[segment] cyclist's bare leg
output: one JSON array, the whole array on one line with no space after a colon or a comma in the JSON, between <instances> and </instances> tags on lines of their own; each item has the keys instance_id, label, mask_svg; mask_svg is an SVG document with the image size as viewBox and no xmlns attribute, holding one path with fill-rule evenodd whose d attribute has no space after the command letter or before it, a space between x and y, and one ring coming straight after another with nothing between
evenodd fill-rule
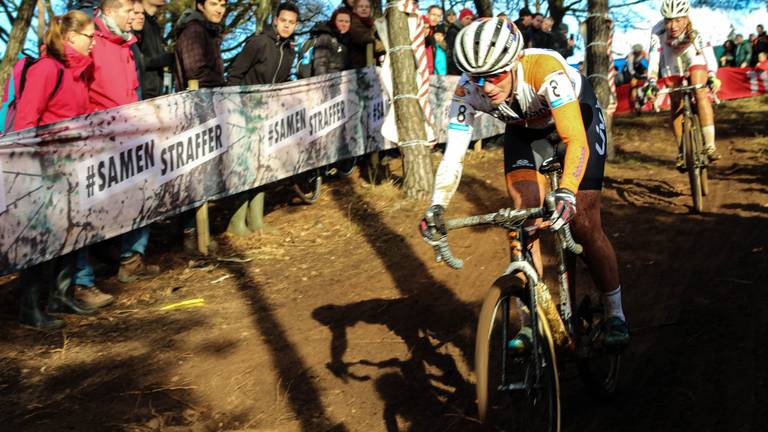
<instances>
[{"instance_id":1,"label":"cyclist's bare leg","mask_svg":"<svg viewBox=\"0 0 768 432\"><path fill-rule=\"evenodd\" d=\"M717 159L715 141L714 115L712 105L709 98L709 89L705 87L697 90L695 95L698 113L704 139L704 146L710 155L710 159ZM707 73L705 69L698 68L690 70L690 78L693 85L705 84L707 80Z\"/></svg>"},{"instance_id":2,"label":"cyclist's bare leg","mask_svg":"<svg viewBox=\"0 0 768 432\"><path fill-rule=\"evenodd\" d=\"M584 251L582 257L586 264L597 288L604 293L614 291L619 285L619 277L617 259L613 247L603 230L601 222L601 192L597 190L582 190L577 193L577 212L570 224L572 232L576 241L582 244Z\"/></svg>"},{"instance_id":3,"label":"cyclist's bare leg","mask_svg":"<svg viewBox=\"0 0 768 432\"><path fill-rule=\"evenodd\" d=\"M515 208L527 208L538 207L542 205L545 192L544 183L544 178L534 170L520 170L507 173L506 178L508 192L513 201ZM539 242L537 241L531 245L531 251L537 271L541 274L543 270Z\"/></svg>"}]
</instances>

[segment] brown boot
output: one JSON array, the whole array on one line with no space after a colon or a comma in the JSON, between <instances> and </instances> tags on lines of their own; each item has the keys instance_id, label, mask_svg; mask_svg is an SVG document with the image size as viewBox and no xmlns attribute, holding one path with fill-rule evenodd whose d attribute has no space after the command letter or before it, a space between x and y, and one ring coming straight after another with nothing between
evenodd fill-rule
<instances>
[{"instance_id":1,"label":"brown boot","mask_svg":"<svg viewBox=\"0 0 768 432\"><path fill-rule=\"evenodd\" d=\"M81 285L75 285L74 297L81 303L89 308L94 309L104 307L114 302L114 296L104 293L95 286L88 287Z\"/></svg>"},{"instance_id":2,"label":"brown boot","mask_svg":"<svg viewBox=\"0 0 768 432\"><path fill-rule=\"evenodd\" d=\"M118 274L118 280L123 283L129 283L140 279L156 277L160 272L159 266L144 264L142 255L137 253L128 258L122 258Z\"/></svg>"}]
</instances>

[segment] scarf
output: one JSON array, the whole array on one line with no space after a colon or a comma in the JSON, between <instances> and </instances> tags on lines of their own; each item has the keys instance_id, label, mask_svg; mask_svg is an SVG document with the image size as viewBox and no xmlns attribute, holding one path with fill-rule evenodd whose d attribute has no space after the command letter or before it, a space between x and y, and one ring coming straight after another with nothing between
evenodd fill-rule
<instances>
[{"instance_id":1,"label":"scarf","mask_svg":"<svg viewBox=\"0 0 768 432\"><path fill-rule=\"evenodd\" d=\"M132 32L126 32L122 31L112 18L100 12L99 16L110 31L115 34L119 36L126 41L130 40L132 36Z\"/></svg>"}]
</instances>

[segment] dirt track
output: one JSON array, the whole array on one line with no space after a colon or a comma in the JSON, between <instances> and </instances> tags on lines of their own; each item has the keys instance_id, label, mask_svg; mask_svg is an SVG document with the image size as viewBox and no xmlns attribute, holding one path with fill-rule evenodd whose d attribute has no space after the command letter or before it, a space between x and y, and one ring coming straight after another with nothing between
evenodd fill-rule
<instances>
[{"instance_id":1,"label":"dirt track","mask_svg":"<svg viewBox=\"0 0 768 432\"><path fill-rule=\"evenodd\" d=\"M430 249L416 236L416 224L424 205L399 202L399 192L390 184L373 187L355 178L333 182L315 206L277 205L265 218L275 230L243 240L220 235L221 255L252 259L246 263L209 262L190 267L176 245L150 252L150 260L159 261L166 273L151 282L127 286L117 284L111 266L101 287L120 296L115 305L91 318L68 317L66 331L47 334L26 330L15 324L11 277L0 280L0 295L4 300L0 349L0 413L4 430L25 431L90 430L415 431L480 431L475 416L472 364L474 323L484 291L503 268L506 254L502 231L465 231L452 236L453 251L467 262L460 273L433 262ZM719 143L724 157L710 175L711 190L702 215L691 215L686 176L673 171L674 152L663 115L618 118L614 137L621 146L620 161L608 167L603 207L604 223L620 258L625 304L633 331L632 347L626 355L620 393L609 403L590 398L572 369L562 371L565 430L575 431L768 431L768 351L768 121L768 97L726 103L718 114ZM449 212L454 215L491 211L506 204L500 150L470 154L463 182ZM160 306L194 298L204 298L204 307L159 311ZM172 239L167 223L155 229L155 238Z\"/></svg>"}]
</instances>

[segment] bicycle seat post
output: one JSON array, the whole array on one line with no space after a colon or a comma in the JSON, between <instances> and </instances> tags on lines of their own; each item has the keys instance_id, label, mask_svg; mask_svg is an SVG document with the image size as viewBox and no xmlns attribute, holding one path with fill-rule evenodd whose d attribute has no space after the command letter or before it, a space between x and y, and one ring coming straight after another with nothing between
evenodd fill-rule
<instances>
[{"instance_id":1,"label":"bicycle seat post","mask_svg":"<svg viewBox=\"0 0 768 432\"><path fill-rule=\"evenodd\" d=\"M561 171L561 165L557 158L553 157L543 161L539 171L549 179L550 185L550 189L554 191L559 187L559 178Z\"/></svg>"}]
</instances>

